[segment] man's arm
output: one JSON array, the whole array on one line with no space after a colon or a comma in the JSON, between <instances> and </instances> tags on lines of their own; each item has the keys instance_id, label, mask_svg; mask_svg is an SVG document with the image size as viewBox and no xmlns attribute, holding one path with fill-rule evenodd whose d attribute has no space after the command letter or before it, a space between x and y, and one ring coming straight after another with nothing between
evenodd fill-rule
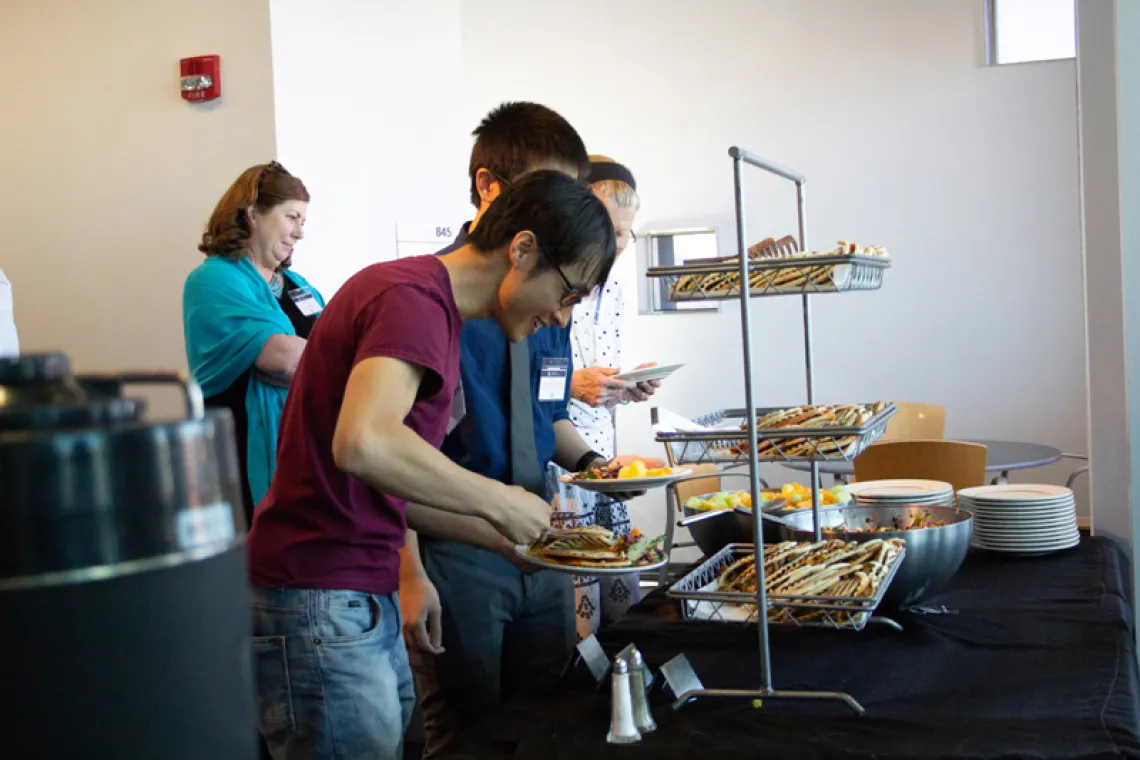
<instances>
[{"instance_id":1,"label":"man's arm","mask_svg":"<svg viewBox=\"0 0 1140 760\"><path fill-rule=\"evenodd\" d=\"M338 467L378 490L454 513L483 517L511 540L528 543L536 539L549 524L549 504L522 489L509 487L471 472L452 462L403 423L416 400L425 371L422 367L391 357L375 357L359 362L350 373L333 439L333 456Z\"/></svg>"},{"instance_id":2,"label":"man's arm","mask_svg":"<svg viewBox=\"0 0 1140 760\"><path fill-rule=\"evenodd\" d=\"M560 419L554 423L555 439L555 450L553 461L559 466L573 473L577 469L580 459L592 449L582 438L573 424L569 419ZM600 466L606 462L604 457L600 457L581 469L588 469L592 466Z\"/></svg>"},{"instance_id":3,"label":"man's arm","mask_svg":"<svg viewBox=\"0 0 1140 760\"><path fill-rule=\"evenodd\" d=\"M537 567L519 558L515 551L515 544L496 531L490 524L480 518L455 514L409 502L407 506L407 519L409 527L416 532L436 539L463 542L499 555L527 574L538 571Z\"/></svg>"},{"instance_id":4,"label":"man's arm","mask_svg":"<svg viewBox=\"0 0 1140 760\"><path fill-rule=\"evenodd\" d=\"M421 561L416 532L409 529L406 533L405 545L400 552L400 602L404 631L411 644L433 654L442 653L441 607L437 591L431 583Z\"/></svg>"},{"instance_id":5,"label":"man's arm","mask_svg":"<svg viewBox=\"0 0 1140 760\"><path fill-rule=\"evenodd\" d=\"M410 529L434 539L465 542L493 552L497 552L513 545L482 518L447 512L408 501L406 512L408 525Z\"/></svg>"}]
</instances>

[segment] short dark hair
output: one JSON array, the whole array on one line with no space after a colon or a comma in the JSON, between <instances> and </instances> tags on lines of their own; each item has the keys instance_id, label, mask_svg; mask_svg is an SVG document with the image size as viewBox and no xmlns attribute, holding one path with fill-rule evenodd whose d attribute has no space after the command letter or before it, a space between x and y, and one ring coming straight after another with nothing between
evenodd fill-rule
<instances>
[{"instance_id":1,"label":"short dark hair","mask_svg":"<svg viewBox=\"0 0 1140 760\"><path fill-rule=\"evenodd\" d=\"M487 114L472 134L475 138L469 165L471 201L477 209L481 201L476 184L476 174L480 168L486 169L504 180L513 181L536 163L551 162L577 168L579 178L586 178L589 168L589 159L582 139L566 119L548 107L530 102L508 102L500 105Z\"/></svg>"},{"instance_id":2,"label":"short dark hair","mask_svg":"<svg viewBox=\"0 0 1140 760\"><path fill-rule=\"evenodd\" d=\"M589 288L605 282L613 263L616 249L615 232L606 206L587 185L555 170L538 170L525 175L505 189L482 217L469 237L469 242L479 251L488 252L507 246L520 231L528 230L536 236L538 245L550 258L540 257L538 270L549 268L551 262L559 266L587 262L585 268Z\"/></svg>"}]
</instances>

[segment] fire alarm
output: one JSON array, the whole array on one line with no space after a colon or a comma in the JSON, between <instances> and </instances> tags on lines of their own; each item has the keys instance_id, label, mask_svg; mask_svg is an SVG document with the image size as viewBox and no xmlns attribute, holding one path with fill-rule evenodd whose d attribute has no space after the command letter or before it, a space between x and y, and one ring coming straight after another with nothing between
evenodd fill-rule
<instances>
[{"instance_id":1,"label":"fire alarm","mask_svg":"<svg viewBox=\"0 0 1140 760\"><path fill-rule=\"evenodd\" d=\"M220 55L208 55L181 59L180 63L181 75L181 98L193 102L213 100L221 96L220 61Z\"/></svg>"}]
</instances>

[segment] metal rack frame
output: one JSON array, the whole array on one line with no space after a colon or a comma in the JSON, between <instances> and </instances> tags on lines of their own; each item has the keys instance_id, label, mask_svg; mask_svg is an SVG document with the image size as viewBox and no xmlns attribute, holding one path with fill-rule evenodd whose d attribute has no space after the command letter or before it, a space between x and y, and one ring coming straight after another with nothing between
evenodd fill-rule
<instances>
[{"instance_id":1,"label":"metal rack frame","mask_svg":"<svg viewBox=\"0 0 1140 760\"><path fill-rule=\"evenodd\" d=\"M735 264L738 278L735 296L728 292L723 297L741 299L741 331L745 380L745 410L757 410L752 345L751 296L801 294L803 321L807 404L814 404L814 374L810 293L842 292L844 288L835 287L820 291L810 276L798 289L766 288L757 293L749 286L751 273L759 264L748 257L744 205L743 166L747 164L792 182L796 187L798 245L801 252L806 250L806 208L804 175L734 146L728 152L733 164L735 219L738 254ZM761 686L758 690L697 689L678 696L674 708L679 709L690 701L699 697L742 698L752 700L775 699L840 701L862 716L864 708L849 694L838 692L782 691L773 689L767 617L757 623ZM747 448L738 464L747 465L752 503L761 504L759 467L757 418L755 414L747 414ZM816 541L821 539L819 480L819 449L815 455L798 460L809 459L812 491L812 512ZM677 278L686 274L703 274L711 270L730 271L725 264L700 263L689 267L673 267L647 271L647 276ZM769 609L763 562L757 562L756 611ZM858 282L854 290L876 289L881 283L881 274L891 263L881 259L874 262L871 270L879 276L872 282ZM759 554L763 553L762 519L757 509L753 523L753 547ZM764 261L759 267L763 270L774 268ZM806 431L799 430L796 435L804 438Z\"/></svg>"}]
</instances>

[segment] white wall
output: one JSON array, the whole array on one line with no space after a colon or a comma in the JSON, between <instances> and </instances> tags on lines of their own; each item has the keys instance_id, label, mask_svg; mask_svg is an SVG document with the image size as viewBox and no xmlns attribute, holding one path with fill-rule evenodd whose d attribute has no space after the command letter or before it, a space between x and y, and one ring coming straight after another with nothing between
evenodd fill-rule
<instances>
[{"instance_id":1,"label":"white wall","mask_svg":"<svg viewBox=\"0 0 1140 760\"><path fill-rule=\"evenodd\" d=\"M1131 45L1123 44L1140 32L1140 7L1111 0L1080 0L1078 7L1078 58L1081 165L1084 220L1084 262L1089 295L1087 317L1090 399L1091 483L1094 523L1097 532L1115 539L1132 556L1140 533L1134 485L1140 477L1140 448L1132 438L1140 427L1140 406L1134 381L1140 374L1140 273L1140 185L1140 145L1135 136L1140 123L1140 95L1136 89L1140 75L1140 57ZM1140 580L1140 570L1133 561L1134 583Z\"/></svg>"},{"instance_id":2,"label":"white wall","mask_svg":"<svg viewBox=\"0 0 1140 760\"><path fill-rule=\"evenodd\" d=\"M532 97L560 110L581 131L590 149L626 161L638 175L644 203L639 228L715 222L726 254L732 250L732 183L727 148L734 143L799 170L808 176L808 244L826 247L841 238L887 244L896 262L878 293L815 298L816 398L827 401L883 398L932 402L948 407L948 435L1037 441L1084 452L1085 395L1073 62L998 68L982 68L981 7L972 0L917 4L908 0L728 2L702 6L677 0L591 0L552 8L518 0L463 4L468 122L499 99ZM689 363L659 394L659 404L691 415L743 402L737 311L727 306L720 315L637 317L627 332L630 358ZM804 393L799 307L796 299L755 301L756 350L765 356L758 397L766 404L799 403ZM795 232L792 186L755 171L746 176L751 241ZM653 449L646 408L626 408L619 415L619 435L626 450ZM485 56L469 43L511 28L510 55ZM661 511L648 498L637 518L652 523ZM631 292L635 276L631 260L618 268ZM1030 477L1065 478L1067 468ZM786 477L782 468L766 468L773 479Z\"/></svg>"},{"instance_id":3,"label":"white wall","mask_svg":"<svg viewBox=\"0 0 1140 760\"><path fill-rule=\"evenodd\" d=\"M826 401L892 399L934 402L948 407L948 435L1036 441L1083 453L1086 416L1073 62L983 68L982 4L973 0L860 0L726 0L701 6L679 0L582 0L574 4L495 0L435 3L378 17L363 3L334 3L314 12L294 0L273 0L280 153L311 183L320 182L311 218L306 267L326 286L346 271L337 256L385 257L364 231L334 239L319 220L344 212L326 207L326 194L372 191L369 174L306 154L291 134L296 113L281 107L293 94L311 113L336 115L337 155L404 170L414 149L398 103L327 98L329 74L312 62L332 55L339 70L393 71L447 97L440 124L417 116L418 133L430 134L440 161L418 164L442 190L438 206L415 186L390 209L378 203L371 217L384 235L396 214L424 213L465 203L468 133L486 111L505 99L533 99L557 109L579 129L591 150L613 156L633 167L643 192L639 229L716 224L724 253L733 252L730 145L736 144L800 170L809 177L809 245L823 247L840 238L886 244L896 261L881 292L815 299L817 398ZM688 363L659 394L658 404L690 415L743 403L738 312L728 305L720 314L636 317L627 328L628 364L643 360ZM795 298L755 302L756 348L763 356L759 395L764 404L799 403L803 397L801 322ZM752 171L747 184L750 241L794 231L794 194L786 184ZM660 451L649 430L647 406L622 409L618 430L624 450ZM279 27L309 33L326 14L340 23L340 35L277 40ZM417 39L427 24L458 45L389 46L390 38ZM635 520L649 529L664 522L659 500L647 497L635 506ZM631 256L616 269L631 296L637 284ZM1034 471L1026 477L1062 483L1071 467ZM370 84L381 95L403 86L382 79ZM765 474L780 481L787 471L769 466ZM341 124L361 119L369 128Z\"/></svg>"},{"instance_id":4,"label":"white wall","mask_svg":"<svg viewBox=\"0 0 1140 760\"><path fill-rule=\"evenodd\" d=\"M364 265L396 257L395 226L398 222L457 223L470 218L466 173L474 123L464 118L459 0L425 0L377 3L372 0L270 0L271 9L278 154L284 166L304 180L312 196L306 228L307 239L297 249L294 266L327 296Z\"/></svg>"},{"instance_id":5,"label":"white wall","mask_svg":"<svg viewBox=\"0 0 1140 760\"><path fill-rule=\"evenodd\" d=\"M0 265L13 283L16 319L24 352L64 349L80 371L185 367L181 317L181 289L186 274L203 259L196 247L213 206L231 181L247 166L272 158L274 150L272 85L268 6L265 0L205 0L191 7L145 0L6 0L0 4L0 69L6 73L0 117ZM179 58L214 53L222 55L223 98L215 103L190 105L179 98Z\"/></svg>"}]
</instances>

